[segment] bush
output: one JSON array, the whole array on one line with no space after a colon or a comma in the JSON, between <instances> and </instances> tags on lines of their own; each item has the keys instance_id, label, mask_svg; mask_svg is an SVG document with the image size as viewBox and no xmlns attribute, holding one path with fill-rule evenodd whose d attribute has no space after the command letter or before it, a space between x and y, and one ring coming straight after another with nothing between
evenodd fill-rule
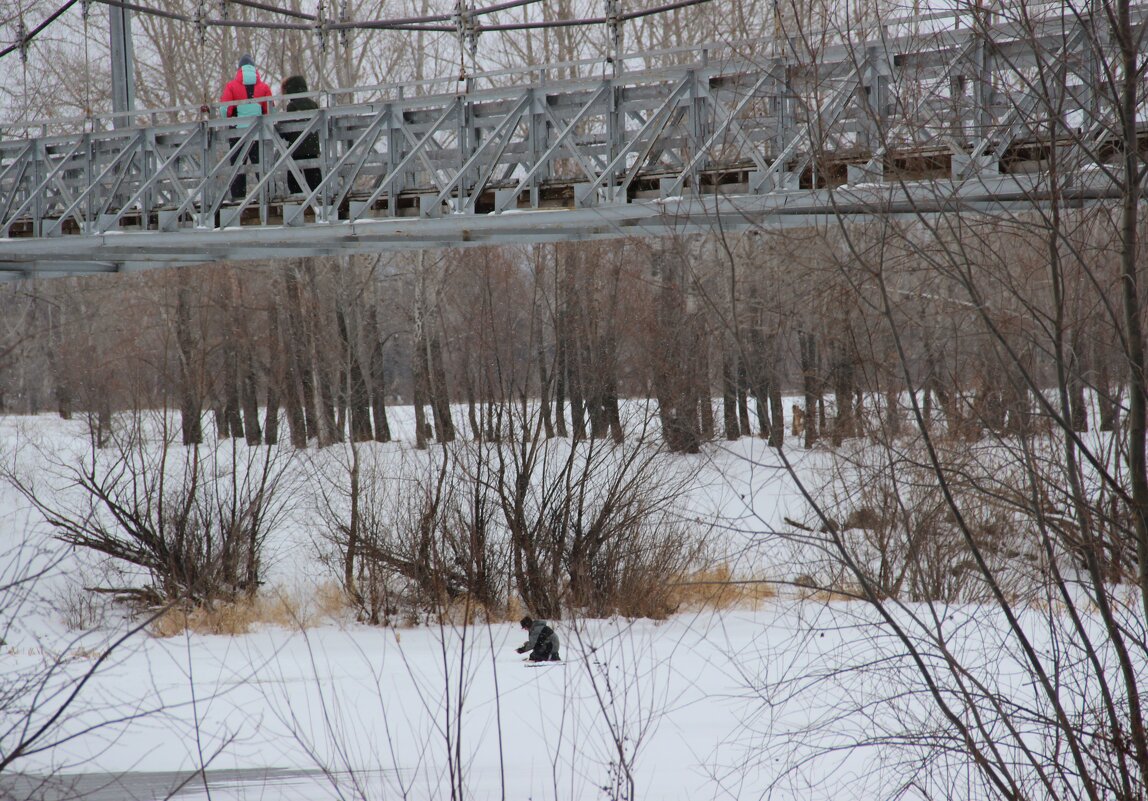
<instances>
[{"instance_id":1,"label":"bush","mask_svg":"<svg viewBox=\"0 0 1148 801\"><path fill-rule=\"evenodd\" d=\"M916 601L971 602L988 600L992 594L976 564L973 545L1013 597L1036 591L1043 582L1034 520L1024 512L1024 500L1016 492L1025 485L1009 462L976 452L976 446L961 443L939 451L949 492L959 508L969 535L959 526L920 442L904 441L896 451L865 448L834 453L834 468L820 493L822 507L834 522L832 526L806 527L805 541L812 535L827 552L826 567L817 575L819 587L835 587L841 580L841 555L845 555L867 575L872 586L881 596Z\"/></svg>"},{"instance_id":2,"label":"bush","mask_svg":"<svg viewBox=\"0 0 1148 801\"><path fill-rule=\"evenodd\" d=\"M425 616L457 615L462 607L467 618L481 612L489 619L500 619L507 599L505 541L494 525L495 510L487 491L452 449L416 453L349 444L342 474L321 466L316 477L323 489L319 512L323 525L321 536L331 548L324 561L335 572L350 603L362 621L377 625L419 621Z\"/></svg>"},{"instance_id":3,"label":"bush","mask_svg":"<svg viewBox=\"0 0 1148 801\"><path fill-rule=\"evenodd\" d=\"M216 447L175 445L162 415L157 422L137 415L108 435L107 447L91 446L86 454L73 460L42 447L43 460L67 491L43 486L40 480L9 470L5 478L37 508L62 542L107 556L122 567L135 568L135 581L101 590L143 606L180 602L209 606L216 600L230 601L254 594L261 581L262 550L266 538L285 510L280 492L290 455L276 448L247 448L232 440Z\"/></svg>"},{"instance_id":4,"label":"bush","mask_svg":"<svg viewBox=\"0 0 1148 801\"><path fill-rule=\"evenodd\" d=\"M593 616L665 617L677 607L673 582L701 568L706 531L695 523L686 524L679 505L690 468L639 435L622 444L601 440L576 442L538 437L536 419L511 427L516 433L504 441L457 442L431 451L410 452L388 447L347 445L341 471L333 471L322 456L315 469L316 480L323 489L320 512L326 564L335 573L359 618L370 623L416 622L428 617L504 619L519 602L533 616L559 619L564 608Z\"/></svg>"}]
</instances>

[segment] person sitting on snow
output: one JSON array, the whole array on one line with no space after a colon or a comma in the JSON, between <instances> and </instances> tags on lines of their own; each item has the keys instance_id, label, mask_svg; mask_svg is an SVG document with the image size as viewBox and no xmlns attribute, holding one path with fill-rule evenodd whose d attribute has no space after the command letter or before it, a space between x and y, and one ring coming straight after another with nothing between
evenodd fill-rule
<instances>
[{"instance_id":1,"label":"person sitting on snow","mask_svg":"<svg viewBox=\"0 0 1148 801\"><path fill-rule=\"evenodd\" d=\"M533 620L530 616L525 616L520 621L521 627L529 632L528 640L520 647L516 649L517 653L524 653L530 651L528 660L532 662L559 661L559 638L545 620Z\"/></svg>"}]
</instances>

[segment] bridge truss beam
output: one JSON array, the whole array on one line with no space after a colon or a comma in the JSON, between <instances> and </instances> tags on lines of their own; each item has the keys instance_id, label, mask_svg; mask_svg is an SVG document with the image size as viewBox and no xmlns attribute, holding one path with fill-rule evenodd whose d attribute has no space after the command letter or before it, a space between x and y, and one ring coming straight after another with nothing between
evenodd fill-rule
<instances>
[{"instance_id":1,"label":"bridge truss beam","mask_svg":"<svg viewBox=\"0 0 1148 801\"><path fill-rule=\"evenodd\" d=\"M1064 146L1057 186L1072 185L1071 200L1088 203L1117 193L1104 157L1104 136L1113 126L1094 64L1102 54L1085 18L1055 15L1038 22L951 27L945 20L885 26L853 41L837 40L813 61L793 57L753 57L752 46L715 46L695 60L654 70L626 71L591 80L547 81L507 75L452 91L408 97L396 86L322 94L318 112L272 113L243 128L188 108L147 112L136 127L116 128L101 118L36 122L0 142L0 270L15 274L103 271L216 261L382 250L679 233L760 225L809 225L831 214L868 215L1004 210L1041 203L1049 196L1042 158L1049 145ZM1060 77L1059 119L1066 141L1049 139L1047 103L1034 77L1051 69ZM320 158L299 158L295 145L311 134L320 138ZM228 188L239 173L247 176L246 193L232 200ZM1137 26L1144 25L1145 8L1136 7ZM289 193L288 175L304 190Z\"/></svg>"}]
</instances>

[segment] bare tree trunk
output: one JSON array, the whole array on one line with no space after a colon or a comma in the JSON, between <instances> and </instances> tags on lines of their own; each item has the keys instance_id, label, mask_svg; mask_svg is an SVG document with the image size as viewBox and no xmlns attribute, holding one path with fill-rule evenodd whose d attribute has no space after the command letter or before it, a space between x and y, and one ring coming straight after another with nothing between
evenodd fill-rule
<instances>
[{"instance_id":1,"label":"bare tree trunk","mask_svg":"<svg viewBox=\"0 0 1148 801\"><path fill-rule=\"evenodd\" d=\"M255 361L255 347L248 318L252 313L243 299L243 288L233 274L231 278L231 296L236 302L232 304L231 311L233 318L233 345L235 349L236 381L243 422L243 429L246 442L249 446L257 446L262 442L263 434L259 419L258 380Z\"/></svg>"},{"instance_id":2,"label":"bare tree trunk","mask_svg":"<svg viewBox=\"0 0 1148 801\"><path fill-rule=\"evenodd\" d=\"M752 427L748 410L749 378L749 371L744 357L738 359L736 378L736 404L740 428L743 434L747 436L752 436Z\"/></svg>"},{"instance_id":3,"label":"bare tree trunk","mask_svg":"<svg viewBox=\"0 0 1148 801\"><path fill-rule=\"evenodd\" d=\"M565 372L565 382L570 408L570 426L572 439L576 442L586 438L585 380L582 373L583 365L580 343L583 337L581 310L575 280L574 251L567 247L561 250L562 256L560 263L560 297L562 349Z\"/></svg>"},{"instance_id":4,"label":"bare tree trunk","mask_svg":"<svg viewBox=\"0 0 1148 801\"><path fill-rule=\"evenodd\" d=\"M590 320L585 320L582 329L579 375L584 378L585 404L590 426L590 438L599 439L606 436L607 426L602 395L603 371L606 367L599 348L594 347L595 343L591 343Z\"/></svg>"},{"instance_id":5,"label":"bare tree trunk","mask_svg":"<svg viewBox=\"0 0 1148 801\"><path fill-rule=\"evenodd\" d=\"M568 391L567 386L568 363L567 342L568 313L565 304L563 274L564 274L557 246L551 246L554 257L554 308L555 366L553 375L554 379L554 408L555 428L557 436L566 437L568 433L566 423L564 406Z\"/></svg>"},{"instance_id":6,"label":"bare tree trunk","mask_svg":"<svg viewBox=\"0 0 1148 801\"><path fill-rule=\"evenodd\" d=\"M777 362L777 350L775 337L771 335L765 339L764 355L766 359L763 366L766 373L767 392L771 410L769 437L768 442L771 447L778 448L783 447L785 434L784 417L781 389L781 384L776 366Z\"/></svg>"},{"instance_id":7,"label":"bare tree trunk","mask_svg":"<svg viewBox=\"0 0 1148 801\"><path fill-rule=\"evenodd\" d=\"M61 366L62 330L64 319L68 314L69 296L66 291L58 296L57 302L48 308L49 322L47 353L49 369L52 379L58 414L63 420L70 420L72 416L72 391L71 378Z\"/></svg>"},{"instance_id":8,"label":"bare tree trunk","mask_svg":"<svg viewBox=\"0 0 1148 801\"><path fill-rule=\"evenodd\" d=\"M1085 388L1083 361L1081 357L1082 351L1082 345L1078 336L1074 336L1068 358L1068 388L1071 423L1072 430L1079 433L1087 432L1089 428Z\"/></svg>"},{"instance_id":9,"label":"bare tree trunk","mask_svg":"<svg viewBox=\"0 0 1148 801\"><path fill-rule=\"evenodd\" d=\"M414 336L411 353L412 361L413 399L415 415L416 439L416 448L425 449L428 441L433 435L428 429L425 413L425 405L428 401L429 391L429 376L428 351L426 327L426 308L424 280L422 266L423 261L420 254L415 303Z\"/></svg>"},{"instance_id":10,"label":"bare tree trunk","mask_svg":"<svg viewBox=\"0 0 1148 801\"><path fill-rule=\"evenodd\" d=\"M837 408L835 420L831 432L831 441L835 447L840 445L844 439L855 436L854 397L855 388L854 373L854 353L842 342L834 347L834 365L833 370L835 399Z\"/></svg>"},{"instance_id":11,"label":"bare tree trunk","mask_svg":"<svg viewBox=\"0 0 1148 801\"><path fill-rule=\"evenodd\" d=\"M555 431L550 403L550 387L555 374L547 369L546 357L543 344L540 340L537 348L536 357L539 376L539 401L543 424L544 436L549 439L555 437Z\"/></svg>"},{"instance_id":12,"label":"bare tree trunk","mask_svg":"<svg viewBox=\"0 0 1148 801\"><path fill-rule=\"evenodd\" d=\"M244 422L244 428L247 444L251 446L259 445L262 441L263 435L259 420L258 391L254 360L249 341L245 341L242 361L244 373L242 383L242 398Z\"/></svg>"},{"instance_id":13,"label":"bare tree trunk","mask_svg":"<svg viewBox=\"0 0 1148 801\"><path fill-rule=\"evenodd\" d=\"M695 376L694 392L698 400L698 414L701 435L704 440L713 440L715 433L715 425L710 376L710 345L707 325L704 313L698 312L694 314L694 340L696 344L694 372Z\"/></svg>"},{"instance_id":14,"label":"bare tree trunk","mask_svg":"<svg viewBox=\"0 0 1148 801\"><path fill-rule=\"evenodd\" d=\"M273 445L278 444L279 432L279 417L281 388L284 379L283 368L282 348L279 329L277 312L273 304L268 312L267 337L268 358L266 406L264 433L264 444Z\"/></svg>"},{"instance_id":15,"label":"bare tree trunk","mask_svg":"<svg viewBox=\"0 0 1148 801\"><path fill-rule=\"evenodd\" d=\"M305 447L308 440L319 437L319 427L314 380L310 365L308 339L303 319L302 293L297 270L301 265L285 270L285 287L287 299L286 350L287 375L294 375L294 381L288 381L288 395L295 394L294 400L300 404L305 433L303 444L299 445L293 430L293 441L297 447Z\"/></svg>"},{"instance_id":16,"label":"bare tree trunk","mask_svg":"<svg viewBox=\"0 0 1148 801\"><path fill-rule=\"evenodd\" d=\"M435 420L435 425L440 443L455 441L455 430L450 409L446 375L444 364L440 337L435 334L429 344L430 350L428 355L432 410Z\"/></svg>"},{"instance_id":17,"label":"bare tree trunk","mask_svg":"<svg viewBox=\"0 0 1148 801\"><path fill-rule=\"evenodd\" d=\"M239 371L239 361L234 328L229 344L224 347L223 352L224 367L219 376L224 385L220 389L222 398L226 436L236 438L244 438L243 423L240 410Z\"/></svg>"},{"instance_id":18,"label":"bare tree trunk","mask_svg":"<svg viewBox=\"0 0 1148 801\"><path fill-rule=\"evenodd\" d=\"M749 386L755 400L755 404L759 435L764 439L771 437L772 429L768 408L769 402L768 355L765 350L764 337L760 329L755 325L748 334L748 352L751 365L747 371Z\"/></svg>"},{"instance_id":19,"label":"bare tree trunk","mask_svg":"<svg viewBox=\"0 0 1148 801\"><path fill-rule=\"evenodd\" d=\"M898 390L891 378L885 393L885 435L890 439L898 437L902 430L902 420Z\"/></svg>"},{"instance_id":20,"label":"bare tree trunk","mask_svg":"<svg viewBox=\"0 0 1148 801\"><path fill-rule=\"evenodd\" d=\"M182 440L184 446L203 443L202 421L202 403L196 366L197 344L191 323L191 271L188 267L177 270L176 338L179 360L180 401Z\"/></svg>"},{"instance_id":21,"label":"bare tree trunk","mask_svg":"<svg viewBox=\"0 0 1148 801\"><path fill-rule=\"evenodd\" d=\"M306 448L308 440L308 433L302 397L303 389L297 369L298 361L295 352L295 347L289 343L284 346L285 332L284 328L289 327L292 314L290 297L288 292L287 313L287 321L281 319L277 308L273 305L270 312L269 320L272 360L280 369L272 371L271 381L273 386L280 386L286 410L291 442L294 448L301 449Z\"/></svg>"},{"instance_id":22,"label":"bare tree trunk","mask_svg":"<svg viewBox=\"0 0 1148 801\"><path fill-rule=\"evenodd\" d=\"M730 441L737 440L741 435L737 411L736 361L738 360L733 343L727 342L723 348L722 373L722 397L723 419L725 438Z\"/></svg>"},{"instance_id":23,"label":"bare tree trunk","mask_svg":"<svg viewBox=\"0 0 1148 801\"><path fill-rule=\"evenodd\" d=\"M371 422L366 381L359 357L356 339L351 337L344 307L341 301L336 316L348 384L348 392L347 405L349 409L351 438L353 442L369 441L372 437Z\"/></svg>"},{"instance_id":24,"label":"bare tree trunk","mask_svg":"<svg viewBox=\"0 0 1148 801\"><path fill-rule=\"evenodd\" d=\"M557 436L564 437L568 435L565 417L565 401L567 392L566 377L568 370L568 360L566 351L564 325L560 312L556 326L556 363L554 375L555 386L554 407L555 428Z\"/></svg>"},{"instance_id":25,"label":"bare tree trunk","mask_svg":"<svg viewBox=\"0 0 1148 801\"><path fill-rule=\"evenodd\" d=\"M1142 609L1148 617L1148 444L1148 367L1146 363L1140 274L1144 259L1139 250L1138 229L1145 171L1140 148L1138 113L1142 83L1142 68L1137 37L1142 35L1132 23L1130 0L1119 0L1115 3L1114 30L1120 50L1122 80L1120 86L1119 109L1122 149L1122 191L1120 251L1121 281L1127 364L1129 368L1128 455ZM1141 779L1148 783L1148 737L1140 720L1140 711L1136 710L1136 720L1139 724L1136 743Z\"/></svg>"},{"instance_id":26,"label":"bare tree trunk","mask_svg":"<svg viewBox=\"0 0 1148 801\"><path fill-rule=\"evenodd\" d=\"M1098 408L1098 431L1116 431L1119 419L1119 407L1122 394L1120 390L1121 385L1113 383L1107 363L1102 361L1097 370L1097 391L1096 395Z\"/></svg>"},{"instance_id":27,"label":"bare tree trunk","mask_svg":"<svg viewBox=\"0 0 1148 801\"><path fill-rule=\"evenodd\" d=\"M481 441L483 437L483 431L478 418L478 403L471 369L463 369L463 388L467 405L467 417L471 432L471 438L475 441Z\"/></svg>"},{"instance_id":28,"label":"bare tree trunk","mask_svg":"<svg viewBox=\"0 0 1148 801\"><path fill-rule=\"evenodd\" d=\"M107 392L102 392L98 401L96 432L97 447L104 448L109 446L113 423L110 398Z\"/></svg>"},{"instance_id":29,"label":"bare tree trunk","mask_svg":"<svg viewBox=\"0 0 1148 801\"><path fill-rule=\"evenodd\" d=\"M819 420L819 378L817 373L818 357L816 339L812 333L799 330L798 334L805 408L804 425L804 447L811 448L819 438L819 422L823 424L823 419Z\"/></svg>"},{"instance_id":30,"label":"bare tree trunk","mask_svg":"<svg viewBox=\"0 0 1148 801\"><path fill-rule=\"evenodd\" d=\"M422 349L416 346L413 355L413 399L415 418L416 440L416 449L426 449L429 439L433 438L434 433L430 429L426 418L425 405L427 401L425 360Z\"/></svg>"},{"instance_id":31,"label":"bare tree trunk","mask_svg":"<svg viewBox=\"0 0 1148 801\"><path fill-rule=\"evenodd\" d=\"M686 317L686 302L683 290L684 267L676 255L664 249L654 254L661 279L657 298L658 338L664 344L664 352L655 361L653 380L665 442L670 451L696 453L700 450L701 438L698 423L697 381L693 371L696 367L696 361L692 357L698 344L695 340L693 326L681 324Z\"/></svg>"},{"instance_id":32,"label":"bare tree trunk","mask_svg":"<svg viewBox=\"0 0 1148 801\"><path fill-rule=\"evenodd\" d=\"M337 418L337 407L340 383L338 375L341 368L341 360L330 358L322 349L331 343L322 340L320 336L321 326L324 320L323 308L331 308L323 303L323 295L319 287L316 266L313 260L305 258L303 265L313 301L314 312L303 317L305 352L310 365L307 373L313 377L314 402L317 413L316 418L319 447L324 447L344 440L344 431Z\"/></svg>"},{"instance_id":33,"label":"bare tree trunk","mask_svg":"<svg viewBox=\"0 0 1148 801\"><path fill-rule=\"evenodd\" d=\"M374 421L374 435L376 441L389 442L391 437L386 407L386 388L384 342L382 338L377 316L377 311L373 305L368 318L368 335L371 342L370 372L371 382L371 398Z\"/></svg>"},{"instance_id":34,"label":"bare tree trunk","mask_svg":"<svg viewBox=\"0 0 1148 801\"><path fill-rule=\"evenodd\" d=\"M415 271L415 322L413 362L415 381L416 424L419 429L416 439L420 447L425 447L428 433L425 429L425 403L430 405L435 425L434 435L441 443L454 440L455 433L450 413L445 369L442 358L441 343L437 334L432 332L431 327L438 310L439 278L430 274L434 266L427 264L425 251L419 251Z\"/></svg>"},{"instance_id":35,"label":"bare tree trunk","mask_svg":"<svg viewBox=\"0 0 1148 801\"><path fill-rule=\"evenodd\" d=\"M618 381L617 376L617 345L611 322L611 329L604 342L604 374L602 378L602 395L603 411L607 427L613 442L621 444L624 440L624 433L620 418Z\"/></svg>"},{"instance_id":36,"label":"bare tree trunk","mask_svg":"<svg viewBox=\"0 0 1148 801\"><path fill-rule=\"evenodd\" d=\"M1006 432L1015 435L1024 435L1030 433L1032 429L1031 419L1032 415L1031 401L1027 384L1017 371L1012 371L1012 374L1005 376L1003 385L1006 414Z\"/></svg>"},{"instance_id":37,"label":"bare tree trunk","mask_svg":"<svg viewBox=\"0 0 1148 801\"><path fill-rule=\"evenodd\" d=\"M356 576L356 566L361 535L360 490L360 476L358 448L352 445L349 495L351 504L349 525L347 527L347 538L344 556L343 574L344 590L360 607L363 599L357 587Z\"/></svg>"}]
</instances>

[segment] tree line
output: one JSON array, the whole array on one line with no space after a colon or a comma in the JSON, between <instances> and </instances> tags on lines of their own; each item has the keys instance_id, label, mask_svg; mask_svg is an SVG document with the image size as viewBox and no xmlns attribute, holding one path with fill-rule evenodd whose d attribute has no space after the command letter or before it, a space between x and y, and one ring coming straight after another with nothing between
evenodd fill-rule
<instances>
[{"instance_id":1,"label":"tree line","mask_svg":"<svg viewBox=\"0 0 1148 801\"><path fill-rule=\"evenodd\" d=\"M545 245L237 265L217 264L114 277L55 279L9 285L0 294L5 324L0 336L0 410L13 413L91 414L98 435L118 410L169 408L181 411L183 444L199 443L209 436L272 444L284 435L298 448L347 441L391 440L390 404L414 405L417 443L508 438L506 404L539 403L545 436L623 440L626 433L619 405L623 398L655 399L667 448L694 453L708 439L761 435L777 446L797 427L803 445L898 430L907 411L906 380L889 365L894 345L883 325L872 274L835 233L812 229L800 236L752 232L738 237ZM897 253L886 244L881 270L891 288L891 312L911 334L905 339L912 384L928 417L942 421L951 435L975 440L983 430L1019 433L1038 425L1041 386L1050 382L1059 364L1032 339L1041 325L1033 293L1039 285L1040 259L1009 259L986 270L981 308L953 295L943 273L919 271L912 253ZM1116 426L1125 380L1114 338L1081 297L1071 326L1069 370L1073 424L1083 431L1093 401L1101 429ZM968 323L988 308L998 329L1019 338L1025 372L998 369L989 337ZM1079 294L1089 282L1117 285L1101 244L1094 259L1070 281ZM992 235L1004 253L1029 253L1031 237L1022 232Z\"/></svg>"}]
</instances>

